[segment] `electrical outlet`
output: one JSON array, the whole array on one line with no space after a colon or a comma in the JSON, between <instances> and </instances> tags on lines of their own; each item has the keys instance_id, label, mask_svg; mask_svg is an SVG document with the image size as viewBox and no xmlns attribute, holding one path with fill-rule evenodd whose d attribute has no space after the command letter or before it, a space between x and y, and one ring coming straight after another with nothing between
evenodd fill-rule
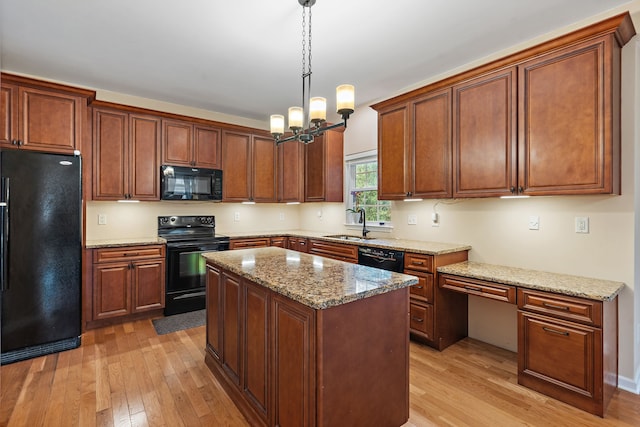
<instances>
[{"instance_id":1,"label":"electrical outlet","mask_svg":"<svg viewBox=\"0 0 640 427\"><path fill-rule=\"evenodd\" d=\"M280 221L284 221L285 220L285 216L284 213L279 213L279 219Z\"/></svg>"},{"instance_id":2,"label":"electrical outlet","mask_svg":"<svg viewBox=\"0 0 640 427\"><path fill-rule=\"evenodd\" d=\"M409 214L407 218L407 221L408 225L417 225L417 215L415 214Z\"/></svg>"},{"instance_id":3,"label":"electrical outlet","mask_svg":"<svg viewBox=\"0 0 640 427\"><path fill-rule=\"evenodd\" d=\"M440 221L439 215L437 212L433 212L431 216L431 223L432 227L439 227L439 219Z\"/></svg>"},{"instance_id":4,"label":"electrical outlet","mask_svg":"<svg viewBox=\"0 0 640 427\"><path fill-rule=\"evenodd\" d=\"M98 225L106 225L107 223L107 215L105 214L98 214Z\"/></svg>"},{"instance_id":5,"label":"electrical outlet","mask_svg":"<svg viewBox=\"0 0 640 427\"><path fill-rule=\"evenodd\" d=\"M589 217L575 217L575 233L581 233L588 234L589 232Z\"/></svg>"},{"instance_id":6,"label":"electrical outlet","mask_svg":"<svg viewBox=\"0 0 640 427\"><path fill-rule=\"evenodd\" d=\"M528 226L529 230L539 230L539 217L537 216L530 216L529 219L529 224Z\"/></svg>"},{"instance_id":7,"label":"electrical outlet","mask_svg":"<svg viewBox=\"0 0 640 427\"><path fill-rule=\"evenodd\" d=\"M236 222L240 221L240 212L234 212L234 221Z\"/></svg>"}]
</instances>

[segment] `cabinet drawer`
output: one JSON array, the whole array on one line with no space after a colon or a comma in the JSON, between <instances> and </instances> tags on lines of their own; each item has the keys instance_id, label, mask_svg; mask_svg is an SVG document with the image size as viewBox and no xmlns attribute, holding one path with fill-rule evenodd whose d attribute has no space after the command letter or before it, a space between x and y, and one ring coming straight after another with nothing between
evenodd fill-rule
<instances>
[{"instance_id":1,"label":"cabinet drawer","mask_svg":"<svg viewBox=\"0 0 640 427\"><path fill-rule=\"evenodd\" d=\"M358 259L358 247L353 245L338 244L315 240L309 240L309 253L348 262L357 263Z\"/></svg>"},{"instance_id":2,"label":"cabinet drawer","mask_svg":"<svg viewBox=\"0 0 640 427\"><path fill-rule=\"evenodd\" d=\"M94 263L114 262L119 261L125 261L142 259L161 258L165 258L165 245L151 245L149 246L135 246L116 248L107 248L94 250Z\"/></svg>"},{"instance_id":3,"label":"cabinet drawer","mask_svg":"<svg viewBox=\"0 0 640 427\"><path fill-rule=\"evenodd\" d=\"M405 253L404 262L404 268L416 271L419 271L433 273L433 256L424 254Z\"/></svg>"},{"instance_id":4,"label":"cabinet drawer","mask_svg":"<svg viewBox=\"0 0 640 427\"><path fill-rule=\"evenodd\" d=\"M601 331L595 328L519 311L518 316L518 379L521 384L579 407L584 403L600 397L603 389L595 387L595 377L597 373L598 355L602 354Z\"/></svg>"},{"instance_id":5,"label":"cabinet drawer","mask_svg":"<svg viewBox=\"0 0 640 427\"><path fill-rule=\"evenodd\" d=\"M509 303L516 304L516 288L512 286L478 280L447 275L440 275L439 284L441 288L463 293L479 296Z\"/></svg>"},{"instance_id":6,"label":"cabinet drawer","mask_svg":"<svg viewBox=\"0 0 640 427\"><path fill-rule=\"evenodd\" d=\"M518 288L518 305L519 309L544 314L558 318L595 326L599 327L602 326L602 302L532 290L528 289Z\"/></svg>"},{"instance_id":7,"label":"cabinet drawer","mask_svg":"<svg viewBox=\"0 0 640 427\"><path fill-rule=\"evenodd\" d=\"M423 300L430 303L433 303L433 274L426 274L418 277L418 284L410 286L410 293L411 297Z\"/></svg>"},{"instance_id":8,"label":"cabinet drawer","mask_svg":"<svg viewBox=\"0 0 640 427\"><path fill-rule=\"evenodd\" d=\"M433 340L433 306L430 304L420 304L410 303L410 326L411 332L416 332L430 340Z\"/></svg>"},{"instance_id":9,"label":"cabinet drawer","mask_svg":"<svg viewBox=\"0 0 640 427\"><path fill-rule=\"evenodd\" d=\"M231 250L236 249L251 248L262 247L266 247L270 246L270 238L254 238L252 239L231 239L229 247Z\"/></svg>"}]
</instances>

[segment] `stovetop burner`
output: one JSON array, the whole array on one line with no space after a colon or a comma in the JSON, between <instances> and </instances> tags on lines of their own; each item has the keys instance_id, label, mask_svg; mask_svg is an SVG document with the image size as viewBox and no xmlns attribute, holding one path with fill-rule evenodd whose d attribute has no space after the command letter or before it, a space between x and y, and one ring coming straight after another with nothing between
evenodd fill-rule
<instances>
[{"instance_id":1,"label":"stovetop burner","mask_svg":"<svg viewBox=\"0 0 640 427\"><path fill-rule=\"evenodd\" d=\"M158 216L158 236L170 242L205 241L219 241L228 240L228 237L215 234L215 216Z\"/></svg>"}]
</instances>

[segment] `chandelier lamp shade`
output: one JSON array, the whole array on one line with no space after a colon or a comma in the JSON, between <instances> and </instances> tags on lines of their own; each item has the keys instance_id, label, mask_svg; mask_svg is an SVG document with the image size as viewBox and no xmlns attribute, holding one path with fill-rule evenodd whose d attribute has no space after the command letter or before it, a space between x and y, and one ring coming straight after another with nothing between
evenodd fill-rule
<instances>
[{"instance_id":1,"label":"chandelier lamp shade","mask_svg":"<svg viewBox=\"0 0 640 427\"><path fill-rule=\"evenodd\" d=\"M297 0L302 7L302 103L303 107L294 106L288 109L288 127L292 134L285 138L285 116L278 114L270 115L270 127L272 136L277 144L289 141L297 141L307 144L313 142L315 136L321 136L325 131L341 127L347 127L347 121L354 110L355 103L354 86L349 84L342 84L336 88L336 112L342 117L342 122L334 124L326 124L326 113L327 99L322 97L310 97L312 72L311 63L311 8L317 0Z\"/></svg>"}]
</instances>

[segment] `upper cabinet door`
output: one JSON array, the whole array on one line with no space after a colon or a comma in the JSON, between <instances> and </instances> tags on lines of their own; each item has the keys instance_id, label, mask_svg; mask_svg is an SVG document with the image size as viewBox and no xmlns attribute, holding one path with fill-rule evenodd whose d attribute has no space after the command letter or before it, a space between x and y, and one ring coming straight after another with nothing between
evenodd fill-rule
<instances>
[{"instance_id":1,"label":"upper cabinet door","mask_svg":"<svg viewBox=\"0 0 640 427\"><path fill-rule=\"evenodd\" d=\"M278 157L278 164L277 168L278 178L278 202L304 202L304 146L296 141L284 142L277 147Z\"/></svg>"},{"instance_id":2,"label":"upper cabinet door","mask_svg":"<svg viewBox=\"0 0 640 427\"><path fill-rule=\"evenodd\" d=\"M378 199L383 200L403 199L411 196L410 192L409 177L412 173L409 169L412 163L410 159L412 155L410 151L409 138L407 130L409 117L407 104L402 104L379 112L378 125Z\"/></svg>"},{"instance_id":3,"label":"upper cabinet door","mask_svg":"<svg viewBox=\"0 0 640 427\"><path fill-rule=\"evenodd\" d=\"M305 145L305 201L310 202L320 201L329 202L343 202L344 161L343 140L343 134L339 131L327 131L321 136L315 137L313 142Z\"/></svg>"},{"instance_id":4,"label":"upper cabinet door","mask_svg":"<svg viewBox=\"0 0 640 427\"><path fill-rule=\"evenodd\" d=\"M541 195L564 194L619 193L619 169L614 172L619 162L619 144L613 145L613 132L619 132L619 116L620 100L618 91L614 93L613 76L619 76L619 61L613 61L613 35L609 35L524 62L518 69L520 99L519 110L519 151L520 183L525 193Z\"/></svg>"},{"instance_id":5,"label":"upper cabinet door","mask_svg":"<svg viewBox=\"0 0 640 427\"><path fill-rule=\"evenodd\" d=\"M62 153L72 153L81 146L83 124L87 100L83 97L26 87L19 87L19 137L22 148L42 151Z\"/></svg>"},{"instance_id":6,"label":"upper cabinet door","mask_svg":"<svg viewBox=\"0 0 640 427\"><path fill-rule=\"evenodd\" d=\"M11 146L13 141L18 140L17 132L18 126L17 122L18 118L17 109L17 96L18 88L15 86L2 84L0 91L0 145L6 145Z\"/></svg>"},{"instance_id":7,"label":"upper cabinet door","mask_svg":"<svg viewBox=\"0 0 640 427\"><path fill-rule=\"evenodd\" d=\"M193 155L193 159L195 166L204 168L215 169L222 169L221 154L220 130L215 128L205 126L195 125L194 128Z\"/></svg>"},{"instance_id":8,"label":"upper cabinet door","mask_svg":"<svg viewBox=\"0 0 640 427\"><path fill-rule=\"evenodd\" d=\"M159 174L160 170L160 134L161 126L159 118L148 116L136 115L130 114L130 143L129 154L130 161L129 172L129 192L131 198L139 200L159 200L160 196L160 190L159 186L160 182Z\"/></svg>"},{"instance_id":9,"label":"upper cabinet door","mask_svg":"<svg viewBox=\"0 0 640 427\"><path fill-rule=\"evenodd\" d=\"M253 193L253 200L257 202L276 202L276 147L273 138L253 136L253 145L252 149L253 165L253 181L252 185Z\"/></svg>"},{"instance_id":10,"label":"upper cabinet door","mask_svg":"<svg viewBox=\"0 0 640 427\"><path fill-rule=\"evenodd\" d=\"M192 142L193 126L189 123L180 121L162 120L163 132L163 148L162 163L167 164L181 166L193 166Z\"/></svg>"},{"instance_id":11,"label":"upper cabinet door","mask_svg":"<svg viewBox=\"0 0 640 427\"><path fill-rule=\"evenodd\" d=\"M122 199L128 190L129 156L128 142L129 138L129 122L127 113L104 109L104 110L93 108L93 164L94 168L93 189L93 200L115 200Z\"/></svg>"},{"instance_id":12,"label":"upper cabinet door","mask_svg":"<svg viewBox=\"0 0 640 427\"><path fill-rule=\"evenodd\" d=\"M228 131L224 131L222 138L222 154L224 167L223 178L223 201L247 201L251 200L251 187L252 173L251 150L251 143L252 135L247 133L240 133Z\"/></svg>"},{"instance_id":13,"label":"upper cabinet door","mask_svg":"<svg viewBox=\"0 0 640 427\"><path fill-rule=\"evenodd\" d=\"M451 154L452 146L451 111L451 88L442 90L431 93L411 103L412 153L411 159L414 163L410 169L414 172L409 177L412 197L427 198L438 198L451 197L452 193Z\"/></svg>"},{"instance_id":14,"label":"upper cabinet door","mask_svg":"<svg viewBox=\"0 0 640 427\"><path fill-rule=\"evenodd\" d=\"M516 67L511 67L470 80L453 87L453 197L484 197L510 195L517 191L516 132L516 108L517 104L516 75Z\"/></svg>"}]
</instances>

